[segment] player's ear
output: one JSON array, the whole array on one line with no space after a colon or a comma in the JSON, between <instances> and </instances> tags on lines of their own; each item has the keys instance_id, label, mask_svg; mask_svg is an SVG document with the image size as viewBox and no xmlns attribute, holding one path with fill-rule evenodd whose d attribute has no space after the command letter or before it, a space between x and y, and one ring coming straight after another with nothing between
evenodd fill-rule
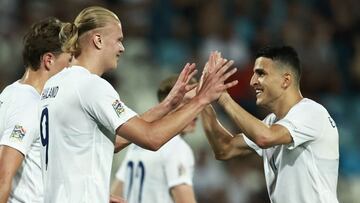
<instances>
[{"instance_id":1,"label":"player's ear","mask_svg":"<svg viewBox=\"0 0 360 203\"><path fill-rule=\"evenodd\" d=\"M287 88L291 85L292 81L292 75L290 73L286 72L283 76L283 81L281 86L283 86L281 87L285 89Z\"/></svg>"},{"instance_id":2,"label":"player's ear","mask_svg":"<svg viewBox=\"0 0 360 203\"><path fill-rule=\"evenodd\" d=\"M54 63L55 57L55 55L49 52L45 53L42 57L40 67L43 63L44 64L44 68L48 71L49 71L51 67Z\"/></svg>"},{"instance_id":3,"label":"player's ear","mask_svg":"<svg viewBox=\"0 0 360 203\"><path fill-rule=\"evenodd\" d=\"M103 42L102 37L100 33L94 33L94 34L92 38L93 43L94 45L97 49L101 49L103 45Z\"/></svg>"}]
</instances>

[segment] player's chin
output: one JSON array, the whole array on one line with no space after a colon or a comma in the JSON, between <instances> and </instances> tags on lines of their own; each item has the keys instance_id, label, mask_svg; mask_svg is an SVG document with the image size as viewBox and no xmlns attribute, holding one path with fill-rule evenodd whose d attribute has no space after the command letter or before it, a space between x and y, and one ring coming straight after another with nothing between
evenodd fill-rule
<instances>
[{"instance_id":1,"label":"player's chin","mask_svg":"<svg viewBox=\"0 0 360 203\"><path fill-rule=\"evenodd\" d=\"M263 106L263 103L261 99L259 98L257 98L256 101L256 105L259 106Z\"/></svg>"}]
</instances>

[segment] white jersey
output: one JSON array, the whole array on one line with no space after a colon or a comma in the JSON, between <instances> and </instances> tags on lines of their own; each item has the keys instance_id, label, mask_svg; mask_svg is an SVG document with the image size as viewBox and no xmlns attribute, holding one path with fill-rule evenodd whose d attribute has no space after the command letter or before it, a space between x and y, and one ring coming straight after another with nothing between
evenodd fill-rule
<instances>
[{"instance_id":1,"label":"white jersey","mask_svg":"<svg viewBox=\"0 0 360 203\"><path fill-rule=\"evenodd\" d=\"M337 186L339 158L339 137L337 128L333 120L325 108L321 105L309 99L303 98L299 103L292 107L283 119L277 120L275 114L270 114L263 120L267 125L277 124L281 125L288 129L294 141L290 144L277 146L266 149L261 149L254 143L244 136L246 142L251 147L263 158L264 168L268 192L272 203L338 203L336 192Z\"/></svg>"},{"instance_id":2,"label":"white jersey","mask_svg":"<svg viewBox=\"0 0 360 203\"><path fill-rule=\"evenodd\" d=\"M194 168L194 156L192 151L188 144L179 136L176 136L163 146L156 152L144 149L134 144L130 145L126 155L115 177L124 183L123 196L128 203L172 203L173 201L170 195L170 188L182 184L192 185L193 172Z\"/></svg>"},{"instance_id":3,"label":"white jersey","mask_svg":"<svg viewBox=\"0 0 360 203\"><path fill-rule=\"evenodd\" d=\"M40 164L40 146L39 127L38 108L40 100L40 95L32 86L15 82L4 89L0 96L0 145L5 145L16 149L24 155L24 159L21 166L16 173L13 180L12 187L8 203L23 202L33 202L35 203L43 201L43 188Z\"/></svg>"},{"instance_id":4,"label":"white jersey","mask_svg":"<svg viewBox=\"0 0 360 203\"><path fill-rule=\"evenodd\" d=\"M128 108L121 102L118 94L108 82L84 68L79 66L75 66L65 69L48 80L41 95L41 103L42 111L40 119L41 124L40 131L43 148L42 149L42 158L44 182L45 203L102 203L109 202L110 188L110 176L114 149L115 133L117 128L136 115L133 111ZM109 133L104 134L107 130Z\"/></svg>"}]
</instances>

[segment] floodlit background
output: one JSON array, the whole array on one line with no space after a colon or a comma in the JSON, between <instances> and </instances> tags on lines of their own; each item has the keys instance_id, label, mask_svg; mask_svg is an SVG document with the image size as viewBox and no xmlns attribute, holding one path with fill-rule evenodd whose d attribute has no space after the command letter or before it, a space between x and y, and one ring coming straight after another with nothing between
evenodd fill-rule
<instances>
[{"instance_id":1,"label":"floodlit background","mask_svg":"<svg viewBox=\"0 0 360 203\"><path fill-rule=\"evenodd\" d=\"M109 0L105 1L95 0L0 0L0 90L21 77L24 70L21 57L22 45L22 36L33 22L49 16L54 16L64 21L73 21L76 15L84 8L91 5L101 5L115 12L119 16L123 26L125 51L120 60L118 69L106 77L118 91L123 101L140 114L157 103L155 95L159 82L171 74L179 72L186 62L196 62L198 69L202 70L205 61L211 50L219 50L227 58L234 59L239 70L235 77L241 82L229 91L237 102L261 119L267 114L255 106L254 94L249 85L256 50L265 45L287 44L295 47L299 53L303 67L302 90L304 96L313 99L326 107L337 123L340 134L340 172L338 190L340 203L355 203L358 198L356 192L360 191L360 63L360 0L233 0ZM256 156L221 162L214 159L199 122L197 130L186 138L193 147L197 162L195 172L194 186L198 201L206 203L262 203L268 201L260 158ZM236 132L234 127L218 108L219 115L226 126ZM116 170L124 153L115 154L113 169Z\"/></svg>"}]
</instances>

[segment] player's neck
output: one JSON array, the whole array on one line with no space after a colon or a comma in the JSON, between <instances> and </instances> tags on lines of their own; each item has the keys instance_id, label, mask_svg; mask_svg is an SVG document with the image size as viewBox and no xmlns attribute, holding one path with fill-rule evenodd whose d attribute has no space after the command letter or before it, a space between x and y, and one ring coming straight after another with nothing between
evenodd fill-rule
<instances>
[{"instance_id":1,"label":"player's neck","mask_svg":"<svg viewBox=\"0 0 360 203\"><path fill-rule=\"evenodd\" d=\"M98 56L94 56L87 54L84 53L77 57L75 62L72 64L75 65L81 66L83 67L90 71L93 74L100 76L104 73L104 71L101 64Z\"/></svg>"},{"instance_id":2,"label":"player's neck","mask_svg":"<svg viewBox=\"0 0 360 203\"><path fill-rule=\"evenodd\" d=\"M39 69L36 71L33 70L29 68L27 68L23 76L20 80L19 82L23 84L25 84L33 86L39 94L41 93L46 82L49 78L49 74L45 73Z\"/></svg>"},{"instance_id":3,"label":"player's neck","mask_svg":"<svg viewBox=\"0 0 360 203\"><path fill-rule=\"evenodd\" d=\"M287 114L291 108L303 99L303 97L300 91L301 90L293 90L295 91L290 91L282 98L275 103L277 104L274 104L271 111L275 114L278 119L284 118Z\"/></svg>"}]
</instances>

